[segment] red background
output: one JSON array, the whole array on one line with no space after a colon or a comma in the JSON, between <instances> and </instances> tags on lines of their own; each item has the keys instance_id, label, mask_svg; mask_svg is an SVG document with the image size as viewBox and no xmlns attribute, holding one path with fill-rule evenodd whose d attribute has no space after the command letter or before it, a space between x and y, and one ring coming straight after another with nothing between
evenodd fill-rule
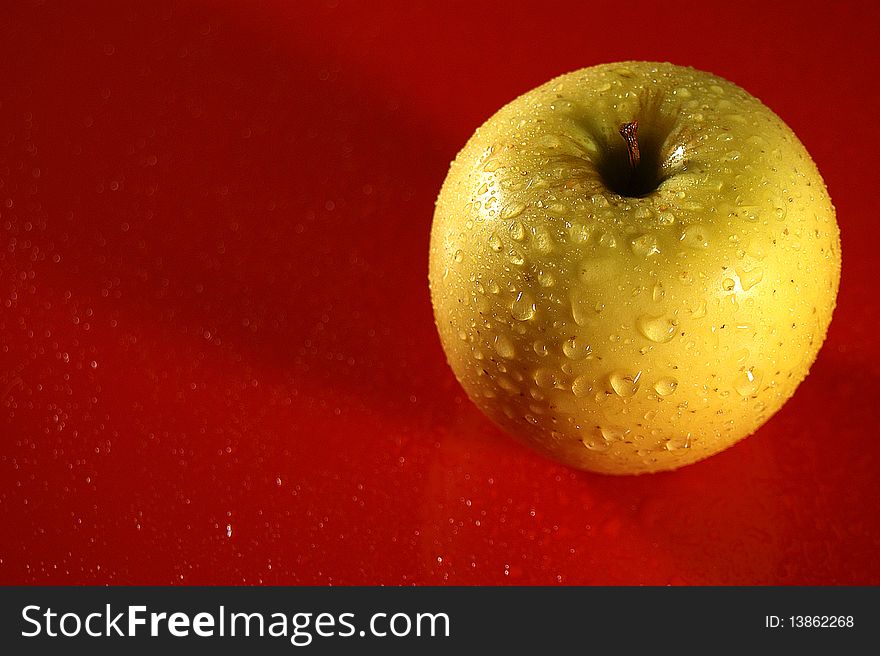
<instances>
[{"instance_id":1,"label":"red background","mask_svg":"<svg viewBox=\"0 0 880 656\"><path fill-rule=\"evenodd\" d=\"M0 544L0 583L557 584L879 584L878 423L877 189L880 131L871 126L880 98L875 48L880 16L877 3L522 3L145 3L4 3L0 15ZM505 437L469 403L447 366L434 329L427 287L427 248L433 203L450 161L474 129L505 102L554 76L584 66L623 59L667 60L720 73L761 98L790 124L815 158L838 208L845 258L839 304L826 345L798 394L755 436L704 462L673 473L619 478L576 472L541 458Z\"/></svg>"}]
</instances>

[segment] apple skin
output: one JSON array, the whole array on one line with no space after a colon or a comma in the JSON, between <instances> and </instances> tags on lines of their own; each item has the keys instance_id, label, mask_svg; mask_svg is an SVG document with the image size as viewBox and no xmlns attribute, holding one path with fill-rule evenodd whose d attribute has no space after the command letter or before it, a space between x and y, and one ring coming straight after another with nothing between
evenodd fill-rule
<instances>
[{"instance_id":1,"label":"apple skin","mask_svg":"<svg viewBox=\"0 0 880 656\"><path fill-rule=\"evenodd\" d=\"M623 62L592 67L558 77L509 103L481 126L454 160L437 199L430 244L429 281L437 328L450 366L472 401L505 431L544 454L578 469L617 475L674 469L713 455L755 431L790 398L816 358L833 314L840 277L840 243L834 208L815 164L793 132L766 106L735 84L705 72L666 63ZM646 184L627 188L627 151L619 126L637 119Z\"/></svg>"}]
</instances>

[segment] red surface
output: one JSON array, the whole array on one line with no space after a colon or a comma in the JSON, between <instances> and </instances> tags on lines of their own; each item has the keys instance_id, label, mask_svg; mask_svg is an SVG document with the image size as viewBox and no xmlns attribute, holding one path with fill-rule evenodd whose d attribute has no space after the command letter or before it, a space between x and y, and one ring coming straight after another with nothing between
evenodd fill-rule
<instances>
[{"instance_id":1,"label":"red surface","mask_svg":"<svg viewBox=\"0 0 880 656\"><path fill-rule=\"evenodd\" d=\"M876 3L779 4L775 3L628 3L628 27L613 3L488 5L465 3L159 3L4 3L0 13L0 536L0 583L565 584L880 584L878 489L880 320L876 295L878 130L864 126L880 102L876 37L880 14ZM667 60L709 70L739 83L777 111L800 136L818 163L839 211L845 261L839 306L820 360L791 402L758 434L708 461L671 473L621 479L573 472L510 441L469 403L447 367L434 329L427 287L427 245L434 200L451 159L477 125L512 98L563 71L626 58Z\"/></svg>"}]
</instances>

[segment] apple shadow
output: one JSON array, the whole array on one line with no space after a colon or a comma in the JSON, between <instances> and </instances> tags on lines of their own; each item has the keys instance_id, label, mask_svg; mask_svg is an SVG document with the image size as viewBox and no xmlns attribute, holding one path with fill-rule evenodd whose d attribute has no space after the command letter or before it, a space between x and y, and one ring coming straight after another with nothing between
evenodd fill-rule
<instances>
[{"instance_id":1,"label":"apple shadow","mask_svg":"<svg viewBox=\"0 0 880 656\"><path fill-rule=\"evenodd\" d=\"M428 236L436 193L459 144L446 143L416 113L381 95L353 62L329 62L300 49L279 30L246 20L243 8L212 7L213 20L206 29L197 15L180 19L179 30L208 33L181 59L166 57L144 26L122 27L131 47L93 62L85 53L46 73L49 83L34 90L33 104L52 103L50 95L71 88L69 111L47 116L40 125L43 211L48 218L40 238L60 252L60 265L46 263L39 272L45 290L61 294L67 289L90 301L98 313L120 315L120 324L154 326L172 339L206 339L237 355L241 364L275 376L274 382L339 392L390 410L413 412L412 396L437 402L437 380L453 389L434 328L427 285ZM87 27L73 21L54 48L72 48ZM431 421L442 421L445 413L432 411ZM130 71L148 70L141 80Z\"/></svg>"}]
</instances>

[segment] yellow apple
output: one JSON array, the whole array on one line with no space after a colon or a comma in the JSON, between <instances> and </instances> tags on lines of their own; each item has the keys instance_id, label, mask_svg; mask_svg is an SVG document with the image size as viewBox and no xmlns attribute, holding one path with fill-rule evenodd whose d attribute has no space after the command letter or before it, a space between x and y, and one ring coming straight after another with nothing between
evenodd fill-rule
<instances>
[{"instance_id":1,"label":"yellow apple","mask_svg":"<svg viewBox=\"0 0 880 656\"><path fill-rule=\"evenodd\" d=\"M834 308L840 275L839 232L832 203L815 164L793 132L766 106L735 84L705 72L666 63L625 62L591 67L559 77L507 104L476 131L452 164L437 201L431 235L429 277L436 324L450 365L469 397L492 421L540 452L579 469L618 474L674 469L717 453L755 431L777 411L806 376L825 337Z\"/></svg>"}]
</instances>

